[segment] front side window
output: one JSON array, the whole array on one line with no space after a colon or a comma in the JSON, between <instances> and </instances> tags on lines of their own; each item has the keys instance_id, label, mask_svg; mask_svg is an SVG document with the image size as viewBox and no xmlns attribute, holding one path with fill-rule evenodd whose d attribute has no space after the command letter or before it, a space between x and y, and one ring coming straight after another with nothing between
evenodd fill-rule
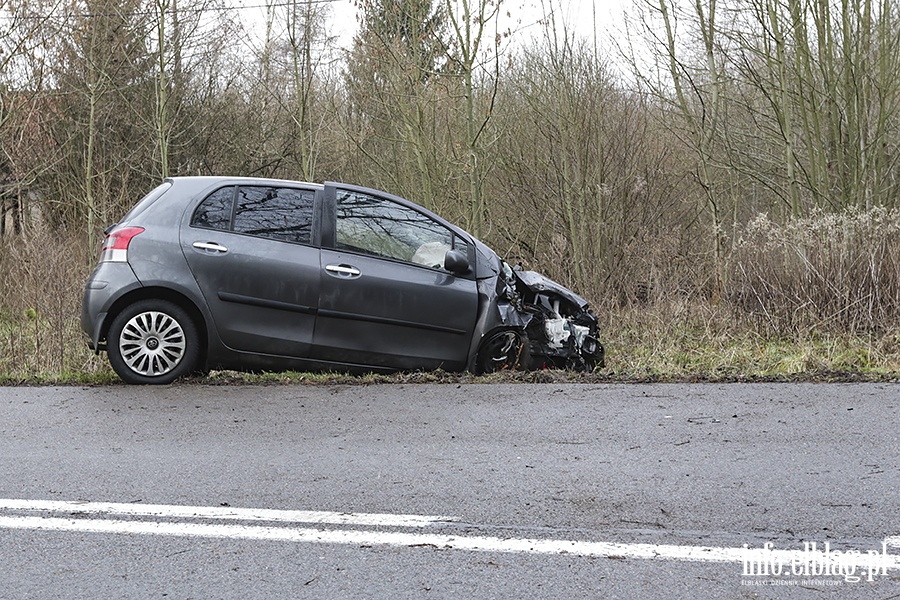
<instances>
[{"instance_id":1,"label":"front side window","mask_svg":"<svg viewBox=\"0 0 900 600\"><path fill-rule=\"evenodd\" d=\"M443 268L445 254L453 246L453 235L450 230L422 213L394 202L357 192L338 190L337 206L336 248L399 260L434 268Z\"/></svg>"},{"instance_id":2,"label":"front side window","mask_svg":"<svg viewBox=\"0 0 900 600\"><path fill-rule=\"evenodd\" d=\"M199 205L192 218L191 226L225 230L283 241L307 244L311 243L314 199L314 191L267 186L241 186L224 188L214 192Z\"/></svg>"}]
</instances>

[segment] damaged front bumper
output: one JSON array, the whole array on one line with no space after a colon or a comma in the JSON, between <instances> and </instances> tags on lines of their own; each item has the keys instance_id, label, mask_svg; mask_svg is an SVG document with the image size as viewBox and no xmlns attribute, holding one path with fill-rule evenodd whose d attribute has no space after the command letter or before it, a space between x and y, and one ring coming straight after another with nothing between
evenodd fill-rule
<instances>
[{"instance_id":1,"label":"damaged front bumper","mask_svg":"<svg viewBox=\"0 0 900 600\"><path fill-rule=\"evenodd\" d=\"M506 262L501 262L501 269L497 278L496 305L499 323L493 331L484 337L476 361L476 371L488 372L512 368L531 370L536 369L556 368L580 371L590 371L605 365L605 350L599 339L598 321L585 300L570 290L533 271L514 270Z\"/></svg>"}]
</instances>

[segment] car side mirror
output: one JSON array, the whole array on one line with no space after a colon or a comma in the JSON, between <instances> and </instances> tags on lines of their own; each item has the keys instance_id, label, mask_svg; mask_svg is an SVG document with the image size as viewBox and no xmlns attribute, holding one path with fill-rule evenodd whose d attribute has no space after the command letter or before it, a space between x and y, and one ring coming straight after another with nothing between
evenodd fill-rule
<instances>
[{"instance_id":1,"label":"car side mirror","mask_svg":"<svg viewBox=\"0 0 900 600\"><path fill-rule=\"evenodd\" d=\"M471 271L471 267L467 257L465 254L458 250L450 250L445 254L444 263L444 268L448 271L457 275L461 275L469 273Z\"/></svg>"}]
</instances>

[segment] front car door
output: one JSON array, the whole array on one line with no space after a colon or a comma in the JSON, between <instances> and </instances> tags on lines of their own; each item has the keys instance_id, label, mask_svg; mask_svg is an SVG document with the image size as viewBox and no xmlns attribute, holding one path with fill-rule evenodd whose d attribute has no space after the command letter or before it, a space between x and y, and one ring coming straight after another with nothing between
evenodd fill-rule
<instances>
[{"instance_id":1,"label":"front car door","mask_svg":"<svg viewBox=\"0 0 900 600\"><path fill-rule=\"evenodd\" d=\"M455 275L443 268L445 253L453 247L466 253L474 265L474 248L471 242L432 215L400 199L357 188L327 184L324 195L323 246L321 254L322 275L317 318L311 358L334 362L400 369L464 369L477 315L477 294L474 270L466 275Z\"/></svg>"},{"instance_id":2,"label":"front car door","mask_svg":"<svg viewBox=\"0 0 900 600\"><path fill-rule=\"evenodd\" d=\"M190 221L182 228L181 241L183 251L208 305L222 342L233 350L296 358L307 358L311 346L319 293L320 261L314 227L316 192L313 188L295 187L281 183L269 185L253 183L224 186L210 192L189 217Z\"/></svg>"}]
</instances>

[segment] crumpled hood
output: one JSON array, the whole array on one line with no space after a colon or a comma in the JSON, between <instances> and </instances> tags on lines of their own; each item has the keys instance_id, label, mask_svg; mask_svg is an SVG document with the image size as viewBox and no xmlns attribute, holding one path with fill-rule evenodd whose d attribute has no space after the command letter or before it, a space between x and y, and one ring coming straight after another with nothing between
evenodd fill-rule
<instances>
[{"instance_id":1,"label":"crumpled hood","mask_svg":"<svg viewBox=\"0 0 900 600\"><path fill-rule=\"evenodd\" d=\"M568 300L577 305L580 309L585 309L589 303L583 298L563 286L544 276L539 273L532 271L517 271L512 271L519 281L534 292L552 292Z\"/></svg>"}]
</instances>

